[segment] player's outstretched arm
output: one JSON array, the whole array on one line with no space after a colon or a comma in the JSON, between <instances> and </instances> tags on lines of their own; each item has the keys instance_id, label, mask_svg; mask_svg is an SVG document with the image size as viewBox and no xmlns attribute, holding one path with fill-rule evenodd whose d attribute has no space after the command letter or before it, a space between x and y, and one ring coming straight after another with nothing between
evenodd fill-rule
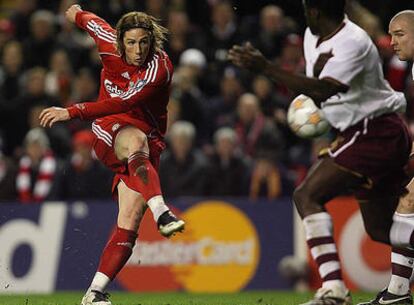
<instances>
[{"instance_id":1,"label":"player's outstretched arm","mask_svg":"<svg viewBox=\"0 0 414 305\"><path fill-rule=\"evenodd\" d=\"M75 4L71 6L66 10L65 15L66 19L70 22L74 24L76 24L76 14L79 12L83 11L80 5L76 4Z\"/></svg>"},{"instance_id":2,"label":"player's outstretched arm","mask_svg":"<svg viewBox=\"0 0 414 305\"><path fill-rule=\"evenodd\" d=\"M282 70L275 64L265 58L260 51L254 48L250 43L246 43L244 46L234 45L231 50L230 48L228 57L235 65L252 71L258 73L262 73L266 75L275 82L285 85L291 90L295 92L304 94L312 98L318 106L324 101L330 97L338 93L347 91L348 87L338 82L332 80L324 79L312 78Z\"/></svg>"},{"instance_id":3,"label":"player's outstretched arm","mask_svg":"<svg viewBox=\"0 0 414 305\"><path fill-rule=\"evenodd\" d=\"M76 4L69 7L65 13L65 16L68 21L75 24L81 29L87 32L94 40L97 46L100 53L111 53L115 51L114 45L116 41L116 31L103 19L91 12L83 10L79 5Z\"/></svg>"},{"instance_id":4,"label":"player's outstretched arm","mask_svg":"<svg viewBox=\"0 0 414 305\"><path fill-rule=\"evenodd\" d=\"M51 107L44 109L39 116L40 121L40 125L44 127L52 127L54 123L61 121L66 121L71 119L69 112L67 109L59 107Z\"/></svg>"}]
</instances>

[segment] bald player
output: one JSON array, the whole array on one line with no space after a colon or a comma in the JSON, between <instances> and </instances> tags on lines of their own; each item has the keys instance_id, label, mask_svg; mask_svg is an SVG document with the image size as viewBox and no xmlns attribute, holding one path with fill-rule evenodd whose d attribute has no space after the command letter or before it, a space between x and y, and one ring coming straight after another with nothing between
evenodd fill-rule
<instances>
[{"instance_id":1,"label":"bald player","mask_svg":"<svg viewBox=\"0 0 414 305\"><path fill-rule=\"evenodd\" d=\"M392 38L391 45L399 59L403 61L414 61L414 10L405 10L396 14L391 20L389 26L389 32ZM413 66L413 80L414 78L414 64Z\"/></svg>"},{"instance_id":2,"label":"bald player","mask_svg":"<svg viewBox=\"0 0 414 305\"><path fill-rule=\"evenodd\" d=\"M409 280L412 274L413 258L409 259L412 253L404 253L407 255L402 255L393 251L391 256L392 266L392 273L391 280L387 288L378 293L375 299L365 303L361 303L358 305L393 304L391 305L402 304L413 304L410 288L410 284ZM414 179L406 186L409 192L401 198L393 217L393 223L390 234L390 239L393 246L414 248ZM389 33L391 36L391 44L396 54L401 61L414 61L414 10L405 10L396 14L391 20L389 24ZM414 64L412 73L414 78ZM413 159L413 153L410 158Z\"/></svg>"}]
</instances>

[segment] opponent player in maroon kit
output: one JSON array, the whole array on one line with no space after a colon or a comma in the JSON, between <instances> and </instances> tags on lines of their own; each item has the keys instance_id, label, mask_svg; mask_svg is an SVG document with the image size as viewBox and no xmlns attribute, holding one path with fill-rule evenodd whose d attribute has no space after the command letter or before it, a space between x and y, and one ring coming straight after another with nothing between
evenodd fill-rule
<instances>
[{"instance_id":1,"label":"opponent player in maroon kit","mask_svg":"<svg viewBox=\"0 0 414 305\"><path fill-rule=\"evenodd\" d=\"M113 185L113 192L118 194L119 208L117 228L104 249L97 272L82 301L82 305L111 305L105 289L125 264L130 256L135 243L140 222L147 206L151 209L161 234L167 237L184 228L184 222L173 215L165 204L161 192L159 178L157 172L160 154L164 148L163 138L166 130L167 110L173 68L168 56L161 48L168 30L158 24L155 18L142 12L131 12L122 16L114 30L105 21L93 14L82 10L78 4L70 7L66 13L67 19L74 22L92 36L97 44L103 65L99 98L97 102L76 104L67 108L52 107L44 110L40 116L41 126L50 126L59 121L66 121L74 118L85 119L95 119L91 127L96 137L94 149L99 159L116 173Z\"/></svg>"}]
</instances>

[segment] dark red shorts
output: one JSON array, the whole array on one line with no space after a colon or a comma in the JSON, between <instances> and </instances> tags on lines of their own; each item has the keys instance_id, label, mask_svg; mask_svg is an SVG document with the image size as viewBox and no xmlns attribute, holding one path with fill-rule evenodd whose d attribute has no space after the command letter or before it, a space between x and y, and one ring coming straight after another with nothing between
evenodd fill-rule
<instances>
[{"instance_id":1,"label":"dark red shorts","mask_svg":"<svg viewBox=\"0 0 414 305\"><path fill-rule=\"evenodd\" d=\"M363 177L367 181L360 189L356 190L356 197L360 199L374 198L380 196L392 196L401 194L405 188L408 178L405 168L411 151L412 141L408 128L402 118L396 114L386 114L369 120L368 118L338 134L337 138L331 145L327 151L327 155L335 160L337 164Z\"/></svg>"},{"instance_id":2,"label":"dark red shorts","mask_svg":"<svg viewBox=\"0 0 414 305\"><path fill-rule=\"evenodd\" d=\"M159 166L160 154L164 150L165 146L162 136L159 135L155 129L150 128L147 123L139 121L133 124L118 118L109 117L106 117L95 120L92 124L92 130L96 137L93 148L98 159L115 173L112 189L112 193L116 195L116 187L121 179L129 188L134 189L133 184L129 182L128 167L126 162L123 162L117 159L114 150L115 139L118 132L123 128L127 126L133 126L141 130L147 135L150 154L150 160L155 169L158 171Z\"/></svg>"}]
</instances>

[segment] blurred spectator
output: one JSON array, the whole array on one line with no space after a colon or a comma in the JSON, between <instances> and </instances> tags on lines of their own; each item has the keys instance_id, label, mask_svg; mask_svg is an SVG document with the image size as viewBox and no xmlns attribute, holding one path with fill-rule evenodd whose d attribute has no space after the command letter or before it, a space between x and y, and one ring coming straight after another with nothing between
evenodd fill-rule
<instances>
[{"instance_id":1,"label":"blurred spectator","mask_svg":"<svg viewBox=\"0 0 414 305\"><path fill-rule=\"evenodd\" d=\"M196 132L194 127L191 123L183 121L176 121L171 127L168 133L168 139L169 147L161 156L160 169L159 174L163 191L167 198L171 198L179 196L198 196L205 195L207 174L206 172L207 166L207 162L204 155L197 149L193 147Z\"/></svg>"},{"instance_id":2,"label":"blurred spectator","mask_svg":"<svg viewBox=\"0 0 414 305\"><path fill-rule=\"evenodd\" d=\"M71 149L71 134L66 124L56 124L51 128L43 129L49 140L51 149L58 158L64 159L70 155ZM40 126L39 116L42 110L43 110L47 107L44 105L36 105L31 107L29 112L28 119L29 128L32 129Z\"/></svg>"},{"instance_id":3,"label":"blurred spectator","mask_svg":"<svg viewBox=\"0 0 414 305\"><path fill-rule=\"evenodd\" d=\"M16 41L9 41L4 47L2 56L0 71L0 104L7 103L20 91L21 85L21 77L23 70L23 58L22 47L20 43ZM1 102L2 98L4 102ZM3 105L1 105L0 108L1 109Z\"/></svg>"},{"instance_id":4,"label":"blurred spectator","mask_svg":"<svg viewBox=\"0 0 414 305\"><path fill-rule=\"evenodd\" d=\"M173 97L175 96L170 96L170 98L169 102L167 106L168 116L167 126L167 130L171 129L170 128L175 122L180 120L181 105L179 100Z\"/></svg>"},{"instance_id":5,"label":"blurred spectator","mask_svg":"<svg viewBox=\"0 0 414 305\"><path fill-rule=\"evenodd\" d=\"M11 15L11 20L15 29L15 38L20 41L22 41L29 36L30 32L30 19L32 14L36 8L37 2L36 0L16 0L16 7L15 5L16 11Z\"/></svg>"},{"instance_id":6,"label":"blurred spectator","mask_svg":"<svg viewBox=\"0 0 414 305\"><path fill-rule=\"evenodd\" d=\"M213 2L214 1L201 1L185 0L185 5L188 17L189 17L191 23L197 25L202 31L204 35L208 30L210 23L210 19L211 9L210 7Z\"/></svg>"},{"instance_id":7,"label":"blurred spectator","mask_svg":"<svg viewBox=\"0 0 414 305\"><path fill-rule=\"evenodd\" d=\"M0 55L1 53L3 48L8 41L12 39L15 33L14 32L14 26L10 20L6 19L0 19Z\"/></svg>"},{"instance_id":8,"label":"blurred spectator","mask_svg":"<svg viewBox=\"0 0 414 305\"><path fill-rule=\"evenodd\" d=\"M275 59L275 62L279 64L280 68L286 71L300 74L304 74L305 68L305 62L303 52L302 42L302 38L295 34L288 34L283 42L281 51L280 56ZM276 92L281 96L290 101L295 95L295 93L291 91L284 85L276 84L275 87Z\"/></svg>"},{"instance_id":9,"label":"blurred spectator","mask_svg":"<svg viewBox=\"0 0 414 305\"><path fill-rule=\"evenodd\" d=\"M377 16L362 5L361 5L360 1L352 0L347 0L346 13L349 19L357 24L366 31L373 41L376 41L379 37L384 35L384 31L382 30L381 21Z\"/></svg>"},{"instance_id":10,"label":"blurred spectator","mask_svg":"<svg viewBox=\"0 0 414 305\"><path fill-rule=\"evenodd\" d=\"M305 62L303 52L303 38L296 34L288 34L284 40L282 45L281 52L280 56L276 60L279 64L281 68L287 71L298 73L304 73L305 69Z\"/></svg>"},{"instance_id":11,"label":"blurred spectator","mask_svg":"<svg viewBox=\"0 0 414 305\"><path fill-rule=\"evenodd\" d=\"M235 132L232 128L224 127L217 130L214 135L215 150L209 161L208 169L207 190L207 195L214 196L244 196L248 195L249 176L250 172L248 163L241 152L237 148L237 140Z\"/></svg>"},{"instance_id":12,"label":"blurred spectator","mask_svg":"<svg viewBox=\"0 0 414 305\"><path fill-rule=\"evenodd\" d=\"M77 74L72 83L72 87L71 96L66 106L83 101L96 101L98 94L98 85L97 81L92 72L91 69L84 67L79 70ZM72 134L78 131L85 129L89 129L91 125L91 121L81 120L71 120L65 124Z\"/></svg>"},{"instance_id":13,"label":"blurred spectator","mask_svg":"<svg viewBox=\"0 0 414 305\"><path fill-rule=\"evenodd\" d=\"M284 14L283 10L279 6L273 5L268 5L261 9L260 15L259 28L253 34L253 43L266 57L271 58L275 58L279 56L287 33Z\"/></svg>"},{"instance_id":14,"label":"blurred spectator","mask_svg":"<svg viewBox=\"0 0 414 305\"><path fill-rule=\"evenodd\" d=\"M4 155L2 151L3 144L3 140L0 136L0 201L15 201L17 197L16 190L16 183L17 167L13 160Z\"/></svg>"},{"instance_id":15,"label":"blurred spectator","mask_svg":"<svg viewBox=\"0 0 414 305\"><path fill-rule=\"evenodd\" d=\"M93 156L93 151L92 149L95 138L94 134L89 130L83 130L74 134L72 142L73 151L69 160L65 163L62 178L60 182L59 193L59 198L68 200L81 199L88 199L92 200L103 199L110 199L113 174L110 170L106 168L98 161Z\"/></svg>"},{"instance_id":16,"label":"blurred spectator","mask_svg":"<svg viewBox=\"0 0 414 305\"><path fill-rule=\"evenodd\" d=\"M192 76L192 77L198 81L202 77L204 70L205 69L207 65L207 61L205 55L201 51L197 49L192 48L184 51L181 55L179 61L180 66L182 67L186 67L190 68Z\"/></svg>"},{"instance_id":17,"label":"blurred spectator","mask_svg":"<svg viewBox=\"0 0 414 305\"><path fill-rule=\"evenodd\" d=\"M19 163L18 173L16 181L16 186L19 200L23 203L39 203L45 200L56 199L57 183L56 175L59 173L59 166L58 162L50 148L49 140L42 128L37 128L29 130L24 140L24 155L20 158Z\"/></svg>"},{"instance_id":18,"label":"blurred spectator","mask_svg":"<svg viewBox=\"0 0 414 305\"><path fill-rule=\"evenodd\" d=\"M37 10L30 18L30 25L31 35L23 42L26 66L30 68L36 66L48 67L49 59L56 46L54 31L54 26L55 16L51 12L44 10Z\"/></svg>"},{"instance_id":19,"label":"blurred spectator","mask_svg":"<svg viewBox=\"0 0 414 305\"><path fill-rule=\"evenodd\" d=\"M251 180L249 198L254 201L260 197L265 197L270 200L274 200L282 194L282 186L281 175L276 165L271 161L267 159L258 159L255 163L252 174Z\"/></svg>"},{"instance_id":20,"label":"blurred spectator","mask_svg":"<svg viewBox=\"0 0 414 305\"><path fill-rule=\"evenodd\" d=\"M213 5L211 15L211 22L212 24L208 34L208 38L207 45L209 49L208 54L208 59L215 62L220 65L227 60L227 50L233 46L233 45L242 41L242 37L238 30L236 16L230 2L226 1L219 1Z\"/></svg>"},{"instance_id":21,"label":"blurred spectator","mask_svg":"<svg viewBox=\"0 0 414 305\"><path fill-rule=\"evenodd\" d=\"M268 118L272 118L276 116L275 112L281 110L286 116L286 111L289 101L289 100L282 96L275 94L274 86L270 80L266 77L262 75L257 75L253 80L252 84L252 88L253 92L257 97L259 101L261 112Z\"/></svg>"},{"instance_id":22,"label":"blurred spectator","mask_svg":"<svg viewBox=\"0 0 414 305\"><path fill-rule=\"evenodd\" d=\"M55 104L55 101L45 93L45 84L46 70L39 67L35 67L26 72L23 78L23 92L19 90L19 95L11 101L7 101L7 103L3 113L4 118L0 123L0 128L4 131L5 139L5 154L11 154L21 144L22 140L29 128L29 114L31 108L37 105L42 105L51 106Z\"/></svg>"},{"instance_id":23,"label":"blurred spectator","mask_svg":"<svg viewBox=\"0 0 414 305\"><path fill-rule=\"evenodd\" d=\"M264 128L265 124L265 119L259 108L259 102L256 96L250 93L246 93L239 97L237 111L237 116L234 124L234 128L236 132L237 136L238 144L242 150L244 154L250 157L254 156L256 145L259 138Z\"/></svg>"},{"instance_id":24,"label":"blurred spectator","mask_svg":"<svg viewBox=\"0 0 414 305\"><path fill-rule=\"evenodd\" d=\"M70 22L66 19L64 14L68 7L77 2L76 0L62 0L60 4L59 11L59 15L57 16L57 20L60 27L60 31L56 34L56 40L59 47L64 48L69 55L70 53L70 58L69 58L73 68L76 70L83 66L88 66L88 56L89 49L96 45L93 40L87 33L79 30L76 25Z\"/></svg>"},{"instance_id":25,"label":"blurred spectator","mask_svg":"<svg viewBox=\"0 0 414 305\"><path fill-rule=\"evenodd\" d=\"M96 99L98 94L98 85L93 75L91 70L87 68L81 68L78 72L74 80L73 79L74 84L73 84L71 100L70 104L81 101L92 101Z\"/></svg>"},{"instance_id":26,"label":"blurred spectator","mask_svg":"<svg viewBox=\"0 0 414 305\"><path fill-rule=\"evenodd\" d=\"M201 75L202 70L205 63L205 57L200 51L193 49L188 49L181 55L180 66L176 71L174 77L174 84L172 96L179 104L179 119L185 121L189 121L196 127L196 131L198 136L197 141L201 144L208 134L206 127L205 120L206 122L204 106L206 102L206 98L198 86L198 79ZM185 55L190 54L190 57Z\"/></svg>"},{"instance_id":27,"label":"blurred spectator","mask_svg":"<svg viewBox=\"0 0 414 305\"><path fill-rule=\"evenodd\" d=\"M145 0L145 12L150 15L155 17L161 21L161 25L166 26L166 25L168 18L168 4L166 0Z\"/></svg>"},{"instance_id":28,"label":"blurred spectator","mask_svg":"<svg viewBox=\"0 0 414 305\"><path fill-rule=\"evenodd\" d=\"M189 23L188 17L185 11L180 11L174 10L169 12L168 19L168 28L170 32L169 39L166 46L166 51L174 65L177 65L181 54L187 49L191 48L195 48L204 51L206 46L204 35L195 28ZM204 61L204 67L206 64Z\"/></svg>"},{"instance_id":29,"label":"blurred spectator","mask_svg":"<svg viewBox=\"0 0 414 305\"><path fill-rule=\"evenodd\" d=\"M46 93L51 96L57 98L62 106L66 105L68 99L71 91L72 75L73 73L71 64L69 60L67 52L63 49L60 49L53 52L50 58L49 69L50 69L46 76L45 89Z\"/></svg>"},{"instance_id":30,"label":"blurred spectator","mask_svg":"<svg viewBox=\"0 0 414 305\"><path fill-rule=\"evenodd\" d=\"M125 11L144 10L159 17L170 30L169 39L166 43L167 52L175 65L172 93L169 105L169 126L173 126L176 121L188 121L195 125L197 137L189 154L189 159L203 159L197 148L202 146L204 153L210 156L214 172L231 182L232 169L228 169L223 147L231 148L230 136L220 141L212 137L221 126L233 126L238 137L234 153L236 158L244 159L238 150L243 149L256 167L253 184L243 190L257 196L275 194L274 189L268 189L268 180L260 178L264 172L262 164L267 162L279 172L283 194L285 174L282 164L289 168L289 174L295 182L301 181L313 156L311 142L297 138L286 125L286 109L293 95L283 87L273 85L263 76L254 77L230 66L226 59L228 47L249 39L266 55L288 71L303 73L302 38L295 34L297 25L288 15L301 16L295 20L303 25L303 15L291 10L297 6L279 1L277 6L267 1L256 3L215 0L203 1L177 0L148 0L139 2L131 0L88 1L67 0L53 1L15 0L9 1L0 21L0 131L4 135L3 156L20 156L22 140L29 129L39 126L37 115L46 106L55 105L57 98L60 105L66 106L75 102L95 100L102 67L100 58L93 41L64 18L64 12L71 4L78 3L102 16L113 24ZM393 54L388 35L383 31L385 20L378 19L388 14L392 16L390 5L378 3L381 7L373 14L355 0L350 0L348 6L348 16L368 31L375 41L383 61L385 75L394 89L405 92L408 101L407 114L410 126L414 131L414 84L410 81L411 64L399 61ZM55 156L64 158L71 155L71 134L90 127L88 122L76 120L66 124L57 124L54 128L45 130ZM251 105L238 106L240 96L245 92L245 88L252 91L256 97L258 107ZM177 168L187 167L175 160L173 168L178 178ZM225 188L221 185L213 186L223 190L207 192L225 195ZM171 158L176 159L171 145L166 154ZM269 168L269 177L276 177ZM38 66L51 69L46 71ZM168 177L175 174L167 172Z\"/></svg>"},{"instance_id":31,"label":"blurred spectator","mask_svg":"<svg viewBox=\"0 0 414 305\"><path fill-rule=\"evenodd\" d=\"M233 121L235 112L237 108L238 99L244 91L243 86L234 69L226 69L220 83L220 90L217 95L210 99L207 104L208 110L208 120L207 120L211 130L215 130L220 127L225 126L229 126Z\"/></svg>"},{"instance_id":32,"label":"blurred spectator","mask_svg":"<svg viewBox=\"0 0 414 305\"><path fill-rule=\"evenodd\" d=\"M186 67L190 68L191 73L195 80L197 86L203 93L203 95L209 95L213 93L216 94L216 84L218 80L216 79L216 75L209 70L207 59L204 53L200 50L193 48L191 48L184 51L181 55L179 61L179 67Z\"/></svg>"}]
</instances>

